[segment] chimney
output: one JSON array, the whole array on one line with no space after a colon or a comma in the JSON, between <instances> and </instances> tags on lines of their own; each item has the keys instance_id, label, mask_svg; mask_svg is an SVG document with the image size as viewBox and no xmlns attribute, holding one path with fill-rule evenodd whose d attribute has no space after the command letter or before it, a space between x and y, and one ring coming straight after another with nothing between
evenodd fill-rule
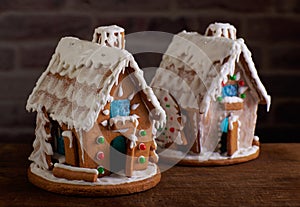
<instances>
[{"instance_id":1,"label":"chimney","mask_svg":"<svg viewBox=\"0 0 300 207\"><path fill-rule=\"evenodd\" d=\"M236 28L234 26L227 23L213 23L215 24L210 24L208 28L206 30L205 34L206 36L210 36L223 37L235 40L236 38Z\"/></svg>"},{"instance_id":2,"label":"chimney","mask_svg":"<svg viewBox=\"0 0 300 207\"><path fill-rule=\"evenodd\" d=\"M95 29L92 42L94 42L99 44L102 46L107 45L105 46L111 47L115 47L120 49L124 49L125 45L124 33L124 29L120 27L115 25L110 25L112 26L102 26Z\"/></svg>"}]
</instances>

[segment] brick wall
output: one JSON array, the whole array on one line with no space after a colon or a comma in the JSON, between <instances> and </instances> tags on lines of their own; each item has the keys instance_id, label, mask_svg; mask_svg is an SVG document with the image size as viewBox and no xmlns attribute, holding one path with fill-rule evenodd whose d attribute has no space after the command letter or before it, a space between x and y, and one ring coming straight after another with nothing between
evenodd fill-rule
<instances>
[{"instance_id":1,"label":"brick wall","mask_svg":"<svg viewBox=\"0 0 300 207\"><path fill-rule=\"evenodd\" d=\"M202 0L163 0L153 0L149 1L135 0L109 0L105 1L77 0L0 0L0 137L0 141L10 141L29 142L33 141L34 125L34 114L24 111L26 100L36 81L46 67L57 43L62 36L70 35L85 39L91 39L94 27L101 25L117 24L125 28L127 34L147 30L155 30L176 33L184 29L203 33L208 24L216 21L223 22L229 22L235 25L238 30L238 36L244 38L252 53L261 78L267 89L272 96L272 104L270 113L265 113L265 107L259 107L257 133L263 142L300 142L300 136L296 133L300 125L298 117L300 113L300 93L298 83L300 75L300 26L300 2L296 0ZM140 65L146 67L159 65L160 55L154 54L143 54L136 57Z\"/></svg>"}]
</instances>

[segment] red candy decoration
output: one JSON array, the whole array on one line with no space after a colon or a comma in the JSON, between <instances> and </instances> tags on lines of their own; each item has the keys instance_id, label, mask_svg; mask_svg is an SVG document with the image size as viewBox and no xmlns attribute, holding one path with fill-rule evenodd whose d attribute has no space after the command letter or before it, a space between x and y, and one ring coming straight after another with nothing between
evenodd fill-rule
<instances>
[{"instance_id":1,"label":"red candy decoration","mask_svg":"<svg viewBox=\"0 0 300 207\"><path fill-rule=\"evenodd\" d=\"M164 97L164 101L168 101L168 98L166 97Z\"/></svg>"},{"instance_id":2,"label":"red candy decoration","mask_svg":"<svg viewBox=\"0 0 300 207\"><path fill-rule=\"evenodd\" d=\"M102 160L104 157L104 153L102 152L98 152L97 154L97 158L98 160Z\"/></svg>"},{"instance_id":3,"label":"red candy decoration","mask_svg":"<svg viewBox=\"0 0 300 207\"><path fill-rule=\"evenodd\" d=\"M239 86L244 86L245 84L246 83L242 80L239 81Z\"/></svg>"},{"instance_id":4,"label":"red candy decoration","mask_svg":"<svg viewBox=\"0 0 300 207\"><path fill-rule=\"evenodd\" d=\"M170 117L171 122L173 119L173 117Z\"/></svg>"},{"instance_id":5,"label":"red candy decoration","mask_svg":"<svg viewBox=\"0 0 300 207\"><path fill-rule=\"evenodd\" d=\"M140 143L139 145L139 149L142 150L146 150L146 145L144 143Z\"/></svg>"},{"instance_id":6,"label":"red candy decoration","mask_svg":"<svg viewBox=\"0 0 300 207\"><path fill-rule=\"evenodd\" d=\"M171 127L170 129L170 133L171 131L172 133L175 131L174 127Z\"/></svg>"},{"instance_id":7,"label":"red candy decoration","mask_svg":"<svg viewBox=\"0 0 300 207\"><path fill-rule=\"evenodd\" d=\"M223 88L226 84L222 81L221 85L222 83L222 86Z\"/></svg>"}]
</instances>

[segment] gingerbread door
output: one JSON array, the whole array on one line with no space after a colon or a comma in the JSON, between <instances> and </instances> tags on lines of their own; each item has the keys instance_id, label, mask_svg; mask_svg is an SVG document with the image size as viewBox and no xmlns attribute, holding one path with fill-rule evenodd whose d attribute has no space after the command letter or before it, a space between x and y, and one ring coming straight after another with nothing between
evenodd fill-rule
<instances>
[{"instance_id":1,"label":"gingerbread door","mask_svg":"<svg viewBox=\"0 0 300 207\"><path fill-rule=\"evenodd\" d=\"M126 138L123 136L117 136L117 137L113 139L111 143L110 154L110 171L113 172L117 172L123 169L125 169L126 157Z\"/></svg>"},{"instance_id":2,"label":"gingerbread door","mask_svg":"<svg viewBox=\"0 0 300 207\"><path fill-rule=\"evenodd\" d=\"M230 116L224 118L220 125L222 133L221 140L221 146L220 150L222 154L223 153L227 152L227 155L230 156L234 154L234 152L236 152L238 148L238 129L239 125L237 120L232 121L232 117Z\"/></svg>"},{"instance_id":3,"label":"gingerbread door","mask_svg":"<svg viewBox=\"0 0 300 207\"><path fill-rule=\"evenodd\" d=\"M238 148L237 143L238 139L237 141L238 135L238 122L236 121L230 124L233 125L229 128L227 136L227 155L230 156L234 154L234 152L236 152Z\"/></svg>"}]
</instances>

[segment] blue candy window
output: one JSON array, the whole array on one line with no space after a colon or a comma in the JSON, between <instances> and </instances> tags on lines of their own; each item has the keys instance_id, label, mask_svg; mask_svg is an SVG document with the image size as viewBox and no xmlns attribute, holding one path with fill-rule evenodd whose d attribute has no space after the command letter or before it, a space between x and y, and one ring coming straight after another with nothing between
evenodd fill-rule
<instances>
[{"instance_id":1,"label":"blue candy window","mask_svg":"<svg viewBox=\"0 0 300 207\"><path fill-rule=\"evenodd\" d=\"M227 85L223 87L222 90L222 96L224 97L228 96L232 97L233 96L238 96L238 86L236 85Z\"/></svg>"},{"instance_id":2,"label":"blue candy window","mask_svg":"<svg viewBox=\"0 0 300 207\"><path fill-rule=\"evenodd\" d=\"M112 118L118 116L129 116L130 112L130 101L127 99L123 99L125 100L115 100L111 102L110 109L110 118Z\"/></svg>"}]
</instances>

